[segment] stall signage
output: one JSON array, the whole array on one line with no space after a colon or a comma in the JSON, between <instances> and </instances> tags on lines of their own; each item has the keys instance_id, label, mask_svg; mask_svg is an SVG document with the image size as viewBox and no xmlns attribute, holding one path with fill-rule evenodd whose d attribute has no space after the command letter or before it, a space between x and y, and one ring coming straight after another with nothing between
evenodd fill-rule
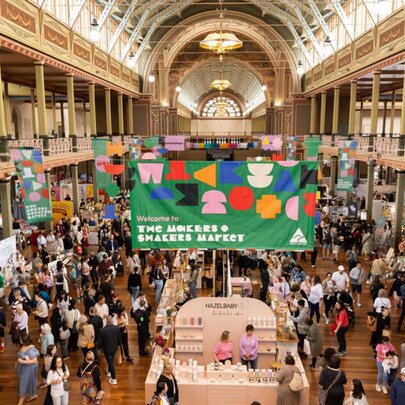
<instances>
[{"instance_id":1,"label":"stall signage","mask_svg":"<svg viewBox=\"0 0 405 405\"><path fill-rule=\"evenodd\" d=\"M15 165L18 178L21 185L21 190L24 201L24 205L27 221L30 224L39 222L52 220L52 213L48 188L44 172L42 154L41 150L32 148L18 147L20 148L11 149L10 153Z\"/></svg>"},{"instance_id":2,"label":"stall signage","mask_svg":"<svg viewBox=\"0 0 405 405\"><path fill-rule=\"evenodd\" d=\"M133 161L128 163L133 170L135 186L131 192L131 212L133 236L133 248L215 248L238 249L249 248L287 250L312 250L314 242L314 227L317 178L317 162L219 162L165 161L147 162Z\"/></svg>"},{"instance_id":3,"label":"stall signage","mask_svg":"<svg viewBox=\"0 0 405 405\"><path fill-rule=\"evenodd\" d=\"M353 140L345 140L343 141L339 141L338 145L339 161L339 170L337 184L337 190L344 191L353 191L353 184L355 164L355 160L357 141Z\"/></svg>"}]
</instances>

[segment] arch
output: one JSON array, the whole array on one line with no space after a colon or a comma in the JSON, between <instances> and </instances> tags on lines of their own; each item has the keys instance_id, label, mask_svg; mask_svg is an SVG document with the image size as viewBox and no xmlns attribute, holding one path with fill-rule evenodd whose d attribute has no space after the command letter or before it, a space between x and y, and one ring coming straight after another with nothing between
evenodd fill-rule
<instances>
[{"instance_id":1,"label":"arch","mask_svg":"<svg viewBox=\"0 0 405 405\"><path fill-rule=\"evenodd\" d=\"M226 19L227 29L237 34L241 34L253 40L268 56L271 62L278 66L279 61L284 55L292 74L293 82L293 93L299 90L299 77L296 72L296 67L297 59L292 50L287 44L284 38L270 26L264 28L261 20L255 17L239 12L233 11L229 11L226 15ZM183 46L200 35L212 32L215 26L209 22L217 23L218 19L218 15L217 11L204 12L184 20L180 26L171 30L161 38L159 43L151 52L148 59L145 64L144 73L144 77L148 76L150 71L154 70L163 54L163 61L166 73L170 70L172 62ZM269 40L274 40L279 45L277 50L272 47Z\"/></svg>"}]
</instances>

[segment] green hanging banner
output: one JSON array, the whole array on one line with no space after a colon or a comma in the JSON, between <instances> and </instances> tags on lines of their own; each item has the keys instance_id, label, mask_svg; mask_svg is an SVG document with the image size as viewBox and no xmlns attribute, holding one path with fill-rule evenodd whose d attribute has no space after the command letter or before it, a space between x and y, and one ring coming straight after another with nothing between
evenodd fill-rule
<instances>
[{"instance_id":1,"label":"green hanging banner","mask_svg":"<svg viewBox=\"0 0 405 405\"><path fill-rule=\"evenodd\" d=\"M307 136L305 139L304 143L306 150L306 160L313 161L314 161L318 160L318 156L319 148L321 141L320 136Z\"/></svg>"},{"instance_id":2,"label":"green hanging banner","mask_svg":"<svg viewBox=\"0 0 405 405\"><path fill-rule=\"evenodd\" d=\"M112 180L112 176L119 175L123 172L125 167L124 164L114 164L110 161L114 155L123 156L123 147L121 142L113 144L109 139L95 138L92 142L95 163L96 175L95 177L97 189L102 190L111 197L114 197L119 194L119 189L115 181Z\"/></svg>"},{"instance_id":3,"label":"green hanging banner","mask_svg":"<svg viewBox=\"0 0 405 405\"><path fill-rule=\"evenodd\" d=\"M52 212L49 194L43 167L42 153L40 149L18 147L20 148L11 149L10 153L15 165L18 178L22 188L22 194L24 201L24 206L28 224L37 223L43 221L52 221Z\"/></svg>"},{"instance_id":4,"label":"green hanging banner","mask_svg":"<svg viewBox=\"0 0 405 405\"><path fill-rule=\"evenodd\" d=\"M354 170L355 166L355 157L357 144L357 140L342 140L338 142L339 164L339 169L337 183L337 190L344 191L353 191Z\"/></svg>"},{"instance_id":5,"label":"green hanging banner","mask_svg":"<svg viewBox=\"0 0 405 405\"><path fill-rule=\"evenodd\" d=\"M286 250L312 250L314 243L314 225L318 167L316 162L227 162L160 161L150 162L132 161L128 163L134 174L135 186L131 192L131 216L133 248L218 248L233 249L252 248Z\"/></svg>"}]
</instances>

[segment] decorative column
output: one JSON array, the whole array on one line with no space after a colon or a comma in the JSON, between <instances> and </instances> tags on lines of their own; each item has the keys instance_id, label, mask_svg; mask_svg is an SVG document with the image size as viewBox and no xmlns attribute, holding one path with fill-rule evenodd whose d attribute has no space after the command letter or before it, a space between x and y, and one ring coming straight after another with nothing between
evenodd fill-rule
<instances>
[{"instance_id":1,"label":"decorative column","mask_svg":"<svg viewBox=\"0 0 405 405\"><path fill-rule=\"evenodd\" d=\"M373 73L372 96L372 103L370 123L370 129L369 146L368 151L373 153L374 147L374 139L377 135L377 130L378 114L379 106L380 84L380 78L381 72L377 71Z\"/></svg>"},{"instance_id":2,"label":"decorative column","mask_svg":"<svg viewBox=\"0 0 405 405\"><path fill-rule=\"evenodd\" d=\"M395 242L394 247L396 250L401 238L401 234L403 218L404 197L405 185L405 171L397 171L396 197L395 206L395 210L394 233L394 238Z\"/></svg>"},{"instance_id":3,"label":"decorative column","mask_svg":"<svg viewBox=\"0 0 405 405\"><path fill-rule=\"evenodd\" d=\"M73 194L73 205L74 213L80 214L79 213L80 204L79 195L79 187L78 176L79 178L78 169L78 164L76 163L72 163L74 164L70 164L71 176L72 180Z\"/></svg>"},{"instance_id":4,"label":"decorative column","mask_svg":"<svg viewBox=\"0 0 405 405\"><path fill-rule=\"evenodd\" d=\"M374 181L375 165L373 161L371 161L370 163L369 161L367 168L368 168L367 173L367 193L366 204L367 218L367 222L370 222L372 218L373 197L374 193Z\"/></svg>"},{"instance_id":5,"label":"decorative column","mask_svg":"<svg viewBox=\"0 0 405 405\"><path fill-rule=\"evenodd\" d=\"M38 138L37 117L36 110L35 89L32 88L30 91L31 95L31 118L32 128L33 138L36 139Z\"/></svg>"},{"instance_id":6,"label":"decorative column","mask_svg":"<svg viewBox=\"0 0 405 405\"><path fill-rule=\"evenodd\" d=\"M383 114L382 129L381 134L384 138L386 134L385 130L386 128L387 114L387 107L388 101L386 100L384 100L383 105L384 105L383 110Z\"/></svg>"},{"instance_id":7,"label":"decorative column","mask_svg":"<svg viewBox=\"0 0 405 405\"><path fill-rule=\"evenodd\" d=\"M405 97L402 97L401 113L400 124L400 138L399 142L398 155L400 156L404 156L405 138ZM404 95L405 87L405 76L404 74L403 83L403 93Z\"/></svg>"},{"instance_id":8,"label":"decorative column","mask_svg":"<svg viewBox=\"0 0 405 405\"><path fill-rule=\"evenodd\" d=\"M90 136L92 137L96 137L97 135L96 115L95 94L95 84L94 82L90 82L88 83L89 91L89 98L90 118Z\"/></svg>"},{"instance_id":9,"label":"decorative column","mask_svg":"<svg viewBox=\"0 0 405 405\"><path fill-rule=\"evenodd\" d=\"M397 91L394 91L396 90L392 91L391 103L390 116L390 127L389 134L392 136L394 132L395 113L396 92Z\"/></svg>"},{"instance_id":10,"label":"decorative column","mask_svg":"<svg viewBox=\"0 0 405 405\"><path fill-rule=\"evenodd\" d=\"M50 155L49 144L49 140L47 130L46 107L45 93L44 78L44 66L43 62L35 62L36 91L37 98L38 116L38 131L39 137L43 139L43 153L46 157Z\"/></svg>"},{"instance_id":11,"label":"decorative column","mask_svg":"<svg viewBox=\"0 0 405 405\"><path fill-rule=\"evenodd\" d=\"M350 92L350 97L349 114L348 133L349 137L350 137L354 136L355 132L355 119L356 109L357 87L357 81L351 81Z\"/></svg>"},{"instance_id":12,"label":"decorative column","mask_svg":"<svg viewBox=\"0 0 405 405\"><path fill-rule=\"evenodd\" d=\"M127 122L128 120L127 127L127 134L131 136L134 134L134 129L133 114L133 101L132 97L128 97L127 102Z\"/></svg>"},{"instance_id":13,"label":"decorative column","mask_svg":"<svg viewBox=\"0 0 405 405\"><path fill-rule=\"evenodd\" d=\"M77 141L76 121L75 112L75 107L74 84L74 79L73 74L66 74L67 86L68 109L69 125L69 136L72 140L72 152L78 152Z\"/></svg>"},{"instance_id":14,"label":"decorative column","mask_svg":"<svg viewBox=\"0 0 405 405\"><path fill-rule=\"evenodd\" d=\"M13 234L12 221L13 223L12 209L11 186L10 177L0 179L0 198L2 210L3 235L3 239L12 236Z\"/></svg>"},{"instance_id":15,"label":"decorative column","mask_svg":"<svg viewBox=\"0 0 405 405\"><path fill-rule=\"evenodd\" d=\"M10 102L8 86L8 82L4 82L4 113L6 125L6 131L8 139L12 139L11 132L11 113Z\"/></svg>"},{"instance_id":16,"label":"decorative column","mask_svg":"<svg viewBox=\"0 0 405 405\"><path fill-rule=\"evenodd\" d=\"M98 202L100 198L99 191L97 187L96 178L96 163L93 159L92 164L93 182L93 186L94 200L96 204Z\"/></svg>"},{"instance_id":17,"label":"decorative column","mask_svg":"<svg viewBox=\"0 0 405 405\"><path fill-rule=\"evenodd\" d=\"M360 134L364 133L363 132L363 124L364 106L364 102L362 98L360 101L360 112L359 116L358 131L356 131Z\"/></svg>"},{"instance_id":18,"label":"decorative column","mask_svg":"<svg viewBox=\"0 0 405 405\"><path fill-rule=\"evenodd\" d=\"M327 93L326 91L322 91L321 94L321 99L320 118L320 135L325 135L326 121L326 107L327 97Z\"/></svg>"},{"instance_id":19,"label":"decorative column","mask_svg":"<svg viewBox=\"0 0 405 405\"><path fill-rule=\"evenodd\" d=\"M64 108L64 103L62 102L60 102L61 120L61 128L62 126L61 137L64 138L65 138L65 125Z\"/></svg>"},{"instance_id":20,"label":"decorative column","mask_svg":"<svg viewBox=\"0 0 405 405\"><path fill-rule=\"evenodd\" d=\"M124 141L124 123L123 104L123 95L122 93L118 93L117 97L118 111L118 133L121 137L121 140Z\"/></svg>"},{"instance_id":21,"label":"decorative column","mask_svg":"<svg viewBox=\"0 0 405 405\"><path fill-rule=\"evenodd\" d=\"M106 88L105 91L105 99L106 119L106 135L110 137L112 137L112 128L111 109L111 93L110 89Z\"/></svg>"},{"instance_id":22,"label":"decorative column","mask_svg":"<svg viewBox=\"0 0 405 405\"><path fill-rule=\"evenodd\" d=\"M5 115L3 99L3 89L1 85L2 81L1 80L1 64L0 67L0 161L8 161L9 159L8 147L7 142L7 135L5 123Z\"/></svg>"},{"instance_id":23,"label":"decorative column","mask_svg":"<svg viewBox=\"0 0 405 405\"><path fill-rule=\"evenodd\" d=\"M87 137L87 121L86 106L86 102L84 99L82 103L83 107L83 125L84 129L83 134L84 137Z\"/></svg>"},{"instance_id":24,"label":"decorative column","mask_svg":"<svg viewBox=\"0 0 405 405\"><path fill-rule=\"evenodd\" d=\"M56 107L56 100L55 93L52 93L52 102L51 100L52 106L52 133L55 138L59 137L58 136L57 116Z\"/></svg>"},{"instance_id":25,"label":"decorative column","mask_svg":"<svg viewBox=\"0 0 405 405\"><path fill-rule=\"evenodd\" d=\"M50 173L51 175L51 170L47 169L45 169L45 177L48 193L49 196L51 196L51 180ZM51 220L52 221L47 221L45 224L47 233L48 232L52 230L53 230L53 221Z\"/></svg>"},{"instance_id":26,"label":"decorative column","mask_svg":"<svg viewBox=\"0 0 405 405\"><path fill-rule=\"evenodd\" d=\"M312 95L311 97L311 101L310 120L310 135L314 135L316 132L316 115L317 103L317 99L316 95Z\"/></svg>"},{"instance_id":27,"label":"decorative column","mask_svg":"<svg viewBox=\"0 0 405 405\"><path fill-rule=\"evenodd\" d=\"M332 126L332 146L335 146L335 138L338 133L338 128L339 112L340 92L340 87L335 85L334 90L334 101L333 105Z\"/></svg>"}]
</instances>

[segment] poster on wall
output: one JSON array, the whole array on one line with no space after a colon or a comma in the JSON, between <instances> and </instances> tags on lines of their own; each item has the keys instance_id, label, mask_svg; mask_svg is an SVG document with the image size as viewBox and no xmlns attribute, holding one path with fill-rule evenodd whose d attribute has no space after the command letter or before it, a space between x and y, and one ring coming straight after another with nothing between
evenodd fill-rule
<instances>
[{"instance_id":1,"label":"poster on wall","mask_svg":"<svg viewBox=\"0 0 405 405\"><path fill-rule=\"evenodd\" d=\"M339 164L339 168L337 184L337 190L344 191L353 191L354 170L355 164L355 157L356 151L357 141L353 140L342 140L338 142Z\"/></svg>"},{"instance_id":2,"label":"poster on wall","mask_svg":"<svg viewBox=\"0 0 405 405\"><path fill-rule=\"evenodd\" d=\"M73 202L71 201L52 201L52 207L53 221L54 227L57 223L57 222L65 217L68 218L72 218L73 216Z\"/></svg>"},{"instance_id":3,"label":"poster on wall","mask_svg":"<svg viewBox=\"0 0 405 405\"><path fill-rule=\"evenodd\" d=\"M239 162L233 161L211 162L176 161L144 162L128 162L134 173L135 186L131 191L131 215L133 248L216 248L235 249L252 248L286 250L312 250L314 242L314 228L317 181L317 162Z\"/></svg>"},{"instance_id":4,"label":"poster on wall","mask_svg":"<svg viewBox=\"0 0 405 405\"><path fill-rule=\"evenodd\" d=\"M108 139L93 139L92 141L96 173L95 179L96 181L97 189L102 190L111 197L115 197L119 193L119 189L115 181L111 180L113 175L120 175L124 170L124 164L115 164L111 162L111 158L115 155L122 157L123 153L123 147L121 142L113 143Z\"/></svg>"},{"instance_id":5,"label":"poster on wall","mask_svg":"<svg viewBox=\"0 0 405 405\"><path fill-rule=\"evenodd\" d=\"M50 198L43 167L42 153L40 149L28 148L21 147L19 148L11 149L10 153L16 168L16 173L21 186L21 193L24 201L24 205L27 221L30 224L39 222L52 220L52 214L50 202Z\"/></svg>"},{"instance_id":6,"label":"poster on wall","mask_svg":"<svg viewBox=\"0 0 405 405\"><path fill-rule=\"evenodd\" d=\"M321 143L320 136L307 136L304 141L306 152L306 160L313 161L317 161L318 157L319 147Z\"/></svg>"},{"instance_id":7,"label":"poster on wall","mask_svg":"<svg viewBox=\"0 0 405 405\"><path fill-rule=\"evenodd\" d=\"M282 136L280 135L265 135L261 137L262 150L279 151L281 150L283 145Z\"/></svg>"}]
</instances>

